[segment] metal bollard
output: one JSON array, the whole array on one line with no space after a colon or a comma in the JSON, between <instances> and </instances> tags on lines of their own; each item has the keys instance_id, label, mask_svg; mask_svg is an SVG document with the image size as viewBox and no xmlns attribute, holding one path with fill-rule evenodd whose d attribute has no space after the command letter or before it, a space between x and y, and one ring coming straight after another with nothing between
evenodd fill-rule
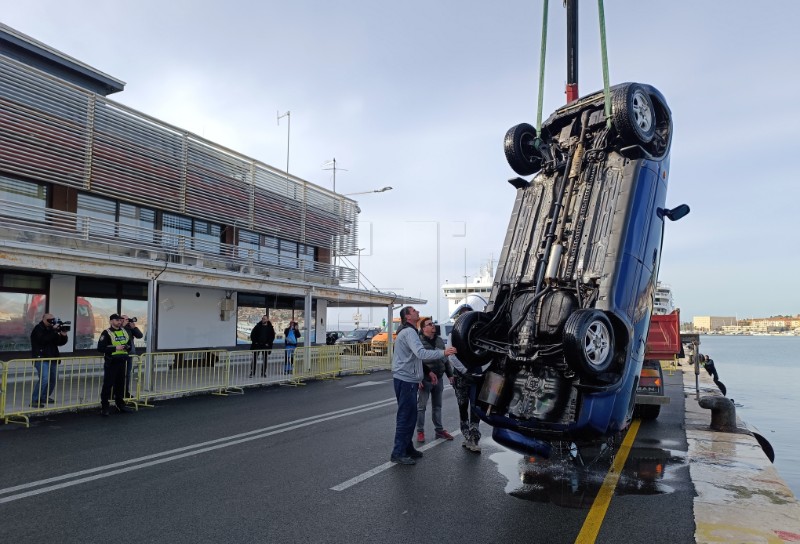
<instances>
[{"instance_id":1,"label":"metal bollard","mask_svg":"<svg viewBox=\"0 0 800 544\"><path fill-rule=\"evenodd\" d=\"M733 432L737 431L736 416L735 406L733 400L724 397L716 396L705 396L700 399L699 404L702 408L711 409L711 422L710 426L712 430L724 432Z\"/></svg>"}]
</instances>

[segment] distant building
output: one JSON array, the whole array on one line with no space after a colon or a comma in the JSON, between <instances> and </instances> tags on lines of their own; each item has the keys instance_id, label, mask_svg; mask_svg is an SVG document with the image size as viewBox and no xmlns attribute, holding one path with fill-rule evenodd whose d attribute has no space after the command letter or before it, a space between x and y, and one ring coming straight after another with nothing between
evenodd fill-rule
<instances>
[{"instance_id":1,"label":"distant building","mask_svg":"<svg viewBox=\"0 0 800 544\"><path fill-rule=\"evenodd\" d=\"M737 320L735 316L695 316L693 319L693 326L696 331L706 332L715 331L720 331L725 326L732 326L737 324Z\"/></svg>"}]
</instances>

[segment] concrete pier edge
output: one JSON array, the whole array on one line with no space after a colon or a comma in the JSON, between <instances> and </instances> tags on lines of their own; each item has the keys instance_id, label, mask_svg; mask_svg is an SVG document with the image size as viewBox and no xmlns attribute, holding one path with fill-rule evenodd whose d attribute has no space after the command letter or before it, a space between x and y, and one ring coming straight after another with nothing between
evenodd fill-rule
<instances>
[{"instance_id":1,"label":"concrete pier edge","mask_svg":"<svg viewBox=\"0 0 800 544\"><path fill-rule=\"evenodd\" d=\"M779 474L743 421L737 415L737 429L733 432L719 432L711 429L711 411L699 406L696 390L694 365L685 363L677 369L683 372L685 403L685 423L690 473L695 490L694 513L696 528L695 537L696 543L800 542L800 504ZM707 373L701 367L699 378L699 398L721 394Z\"/></svg>"}]
</instances>

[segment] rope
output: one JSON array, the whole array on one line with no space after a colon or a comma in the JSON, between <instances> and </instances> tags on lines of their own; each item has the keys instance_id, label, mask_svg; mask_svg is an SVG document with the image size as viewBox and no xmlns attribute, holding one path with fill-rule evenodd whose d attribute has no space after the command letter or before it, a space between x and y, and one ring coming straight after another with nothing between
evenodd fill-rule
<instances>
[{"instance_id":1,"label":"rope","mask_svg":"<svg viewBox=\"0 0 800 544\"><path fill-rule=\"evenodd\" d=\"M540 53L540 59L539 90L538 103L537 122L536 126L537 138L539 137L541 129L543 106L544 80L545 74L546 41L547 37L548 6L549 2L548 0L544 0L543 5L543 16L542 33Z\"/></svg>"},{"instance_id":2,"label":"rope","mask_svg":"<svg viewBox=\"0 0 800 544\"><path fill-rule=\"evenodd\" d=\"M598 7L601 43L601 51L603 75L604 89L605 115L607 120L607 128L611 129L611 101L609 85L609 78L605 23L604 8L603 0L598 0Z\"/></svg>"}]
</instances>

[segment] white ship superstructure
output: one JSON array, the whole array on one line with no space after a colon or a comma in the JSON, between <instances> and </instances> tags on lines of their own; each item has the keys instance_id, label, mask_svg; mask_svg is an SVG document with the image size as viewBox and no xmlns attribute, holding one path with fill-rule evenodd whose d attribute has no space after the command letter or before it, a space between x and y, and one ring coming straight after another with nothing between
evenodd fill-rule
<instances>
[{"instance_id":1,"label":"white ship superstructure","mask_svg":"<svg viewBox=\"0 0 800 544\"><path fill-rule=\"evenodd\" d=\"M675 308L671 287L670 285L658 281L654 301L653 314L658 315L665 315L673 312Z\"/></svg>"},{"instance_id":2,"label":"white ship superstructure","mask_svg":"<svg viewBox=\"0 0 800 544\"><path fill-rule=\"evenodd\" d=\"M480 268L478 275L465 283L452 283L446 282L442 287L444 295L448 302L448 315L452 315L469 295L473 295L483 298L484 304L488 302L492 287L494 276L494 262L491 258L487 263Z\"/></svg>"}]
</instances>

